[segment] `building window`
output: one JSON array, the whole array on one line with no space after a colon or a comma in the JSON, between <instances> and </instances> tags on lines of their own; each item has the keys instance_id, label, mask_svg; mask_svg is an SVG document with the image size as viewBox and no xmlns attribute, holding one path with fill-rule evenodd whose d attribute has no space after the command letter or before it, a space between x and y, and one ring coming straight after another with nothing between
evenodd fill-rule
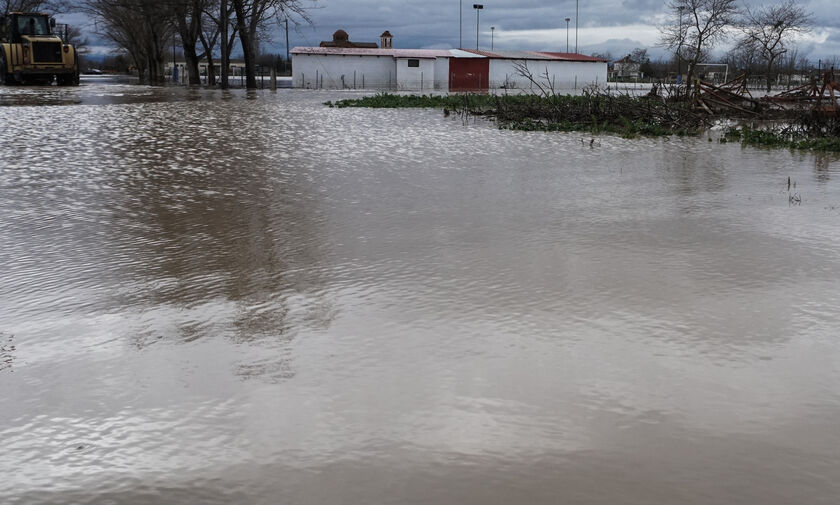
<instances>
[{"instance_id":1,"label":"building window","mask_svg":"<svg viewBox=\"0 0 840 505\"><path fill-rule=\"evenodd\" d=\"M407 66L410 67L419 67L419 59L408 59L407 62Z\"/></svg>"}]
</instances>

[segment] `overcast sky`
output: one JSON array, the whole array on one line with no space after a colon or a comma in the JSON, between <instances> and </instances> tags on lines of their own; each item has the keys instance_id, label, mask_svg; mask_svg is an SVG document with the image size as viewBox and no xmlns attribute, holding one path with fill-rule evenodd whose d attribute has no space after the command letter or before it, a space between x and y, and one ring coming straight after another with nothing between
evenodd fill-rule
<instances>
[{"instance_id":1,"label":"overcast sky","mask_svg":"<svg viewBox=\"0 0 840 505\"><path fill-rule=\"evenodd\" d=\"M347 31L353 41L378 41L381 33L388 29L394 36L394 48L442 48L459 47L459 0L318 0L309 11L313 25L301 24L291 30L291 46L316 46L322 40L329 40L335 30L341 28ZM575 26L575 0L484 0L480 20L480 47L490 49L490 27L495 26L495 49L510 49L566 51L566 17L571 18L569 33L570 49L574 50ZM586 54L609 51L617 58L637 47L648 48L653 55L663 54L663 49L655 47L659 36L657 28L665 19L667 2L663 0L579 0L578 51ZM813 0L801 3L814 14L816 25L813 32L798 42L800 50L814 60L840 54L840 9L834 0ZM476 18L472 0L463 0L463 46L475 48L476 34ZM282 31L275 29L272 42L264 44L264 49L283 52L285 43ZM754 5L761 2L749 0Z\"/></svg>"}]
</instances>

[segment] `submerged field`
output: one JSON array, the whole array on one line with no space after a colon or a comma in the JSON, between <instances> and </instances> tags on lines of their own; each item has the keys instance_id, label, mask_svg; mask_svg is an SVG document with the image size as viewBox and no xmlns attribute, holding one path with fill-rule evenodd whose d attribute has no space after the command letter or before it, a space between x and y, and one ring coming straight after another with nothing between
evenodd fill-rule
<instances>
[{"instance_id":1,"label":"submerged field","mask_svg":"<svg viewBox=\"0 0 840 505\"><path fill-rule=\"evenodd\" d=\"M840 154L711 143L697 136L623 136L501 129L436 109L328 108L323 102L361 95L325 91L229 92L83 83L77 90L17 88L0 100L0 268L0 502L4 505L454 504L707 505L711 504L836 505L840 490L840 231Z\"/></svg>"}]
</instances>

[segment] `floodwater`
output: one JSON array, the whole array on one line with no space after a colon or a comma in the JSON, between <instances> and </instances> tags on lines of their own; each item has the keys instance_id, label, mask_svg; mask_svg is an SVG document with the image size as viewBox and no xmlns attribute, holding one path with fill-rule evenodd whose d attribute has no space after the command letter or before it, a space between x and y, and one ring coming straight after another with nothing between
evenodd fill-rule
<instances>
[{"instance_id":1,"label":"floodwater","mask_svg":"<svg viewBox=\"0 0 840 505\"><path fill-rule=\"evenodd\" d=\"M502 131L483 121L468 123L435 110L330 109L321 103L349 94L293 90L241 92L189 91L87 81L78 89L12 88L0 92L0 504L45 504L763 504L837 504L840 492L840 161L836 156L750 148L698 139L642 139Z\"/></svg>"}]
</instances>

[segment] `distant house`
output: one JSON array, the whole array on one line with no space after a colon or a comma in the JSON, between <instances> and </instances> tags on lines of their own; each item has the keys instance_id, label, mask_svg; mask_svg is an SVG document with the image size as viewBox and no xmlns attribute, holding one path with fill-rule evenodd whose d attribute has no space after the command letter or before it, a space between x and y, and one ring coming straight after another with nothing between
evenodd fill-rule
<instances>
[{"instance_id":1,"label":"distant house","mask_svg":"<svg viewBox=\"0 0 840 505\"><path fill-rule=\"evenodd\" d=\"M695 75L702 80L715 83L724 83L728 78L728 65L724 63L697 63L694 70Z\"/></svg>"},{"instance_id":2,"label":"distant house","mask_svg":"<svg viewBox=\"0 0 840 505\"><path fill-rule=\"evenodd\" d=\"M631 55L628 55L613 63L613 69L611 76L615 78L628 78L632 79L641 77L640 62L636 62L632 60Z\"/></svg>"},{"instance_id":3,"label":"distant house","mask_svg":"<svg viewBox=\"0 0 840 505\"><path fill-rule=\"evenodd\" d=\"M173 71L173 66L177 67L177 75L179 83L184 83L188 82L188 70L184 60L180 60L175 62L169 61L165 62L164 69L165 74L171 79ZM229 76L240 76L244 75L245 67L244 59L231 59L229 62ZM207 60L201 59L198 66L200 75L203 81L207 76ZM214 73L218 79L221 74L221 69L220 60L216 59L214 63Z\"/></svg>"}]
</instances>

